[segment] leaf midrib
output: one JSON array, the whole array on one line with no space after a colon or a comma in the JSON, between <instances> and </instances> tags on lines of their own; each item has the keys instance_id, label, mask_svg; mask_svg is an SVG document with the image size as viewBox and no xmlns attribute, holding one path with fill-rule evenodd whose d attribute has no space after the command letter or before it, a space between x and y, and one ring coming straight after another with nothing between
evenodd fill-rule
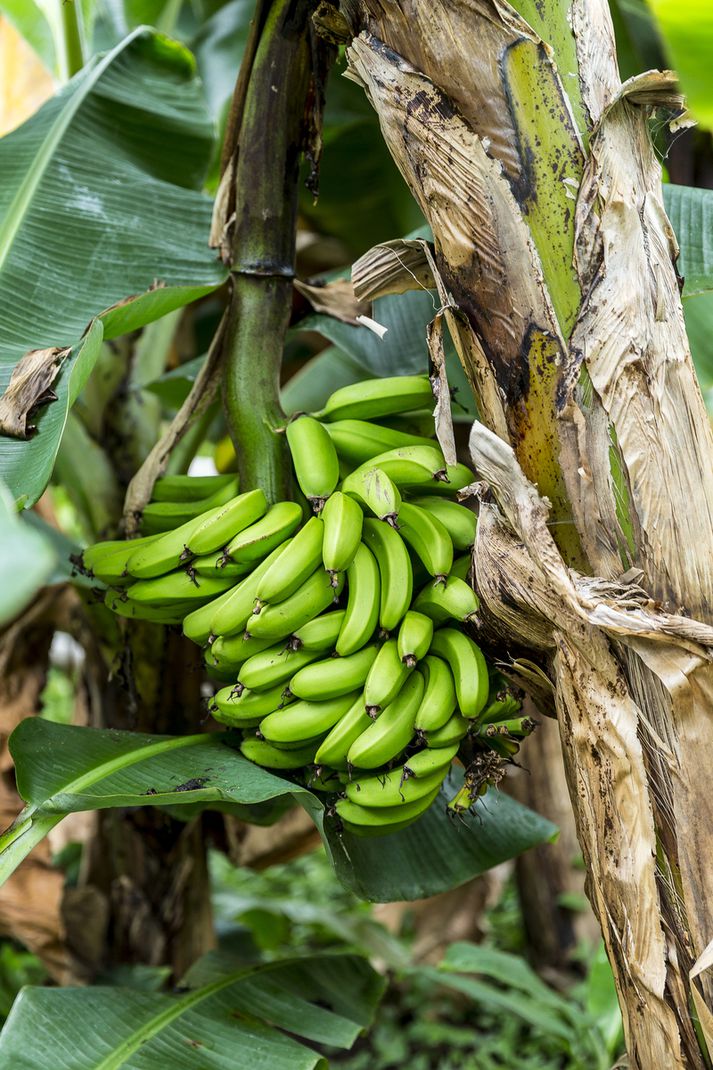
<instances>
[{"instance_id":1,"label":"leaf midrib","mask_svg":"<svg viewBox=\"0 0 713 1070\"><path fill-rule=\"evenodd\" d=\"M77 112L91 91L117 56L137 38L146 32L145 27L139 27L100 60L94 68L88 72L80 88L68 98L27 170L27 176L20 186L0 226L0 274L12 250L14 241L24 220L29 213L30 206L50 164L55 151Z\"/></svg>"}]
</instances>

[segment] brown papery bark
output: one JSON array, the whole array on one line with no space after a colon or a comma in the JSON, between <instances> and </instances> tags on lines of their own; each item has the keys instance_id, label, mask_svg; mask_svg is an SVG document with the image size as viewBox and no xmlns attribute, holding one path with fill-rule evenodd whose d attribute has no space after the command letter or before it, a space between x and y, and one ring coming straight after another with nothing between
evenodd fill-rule
<instances>
[{"instance_id":1,"label":"brown papery bark","mask_svg":"<svg viewBox=\"0 0 713 1070\"><path fill-rule=\"evenodd\" d=\"M474 566L488 631L509 638L545 668L553 685L571 799L587 871L587 891L603 932L622 1007L630 1065L645 1070L703 1067L702 1039L713 1045L710 966L713 929L713 796L708 785L709 754L713 752L713 438L691 362L675 270L676 242L663 208L660 171L647 128L653 108L681 105L674 75L654 71L620 85L606 0L537 5L527 0L349 0L343 6L354 35L348 50L350 76L362 84L379 116L385 140L434 232L433 247L382 246L355 266L355 291L362 298L433 282L482 414L471 435L471 452L483 489ZM561 7L568 19L552 48L540 38Z\"/></svg>"}]
</instances>

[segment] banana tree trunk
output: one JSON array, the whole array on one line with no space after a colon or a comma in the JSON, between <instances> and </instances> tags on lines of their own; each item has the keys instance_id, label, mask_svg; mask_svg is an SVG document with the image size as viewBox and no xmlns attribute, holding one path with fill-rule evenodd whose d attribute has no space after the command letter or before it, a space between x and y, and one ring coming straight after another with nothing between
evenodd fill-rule
<instances>
[{"instance_id":1,"label":"banana tree trunk","mask_svg":"<svg viewBox=\"0 0 713 1070\"><path fill-rule=\"evenodd\" d=\"M402 290L430 275L441 299L438 321L446 319L477 397L481 419L470 436L473 459L483 484L475 566L486 632L515 644L546 669L554 694L579 839L586 863L588 894L601 926L619 992L631 1068L704 1068L703 1047L713 1041L710 964L713 954L713 799L707 769L713 749L713 620L713 438L692 366L679 298L675 237L663 209L660 168L648 135L652 110L681 107L674 76L652 71L621 86L607 0L345 0L342 4L350 76L362 84L378 114L386 142L434 232L433 247L391 243L372 252L354 271L358 296Z\"/></svg>"}]
</instances>

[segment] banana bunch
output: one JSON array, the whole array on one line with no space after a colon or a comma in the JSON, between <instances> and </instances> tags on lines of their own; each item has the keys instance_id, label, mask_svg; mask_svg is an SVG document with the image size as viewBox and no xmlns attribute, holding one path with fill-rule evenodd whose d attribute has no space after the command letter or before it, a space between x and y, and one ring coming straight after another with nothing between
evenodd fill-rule
<instances>
[{"instance_id":1,"label":"banana bunch","mask_svg":"<svg viewBox=\"0 0 713 1070\"><path fill-rule=\"evenodd\" d=\"M465 629L479 608L468 578L477 517L456 498L475 478L466 465L447 465L434 437L421 434L434 401L427 376L404 376L357 383L333 392L321 413L296 415L285 429L297 483L314 515L292 501L269 505L260 489L238 494L235 476L169 477L158 481L139 539L96 544L84 551L80 567L106 585L105 603L120 615L182 625L185 635L203 648L207 671L220 685L210 707L216 721L242 732L241 751L246 758L270 769L291 773L312 789L331 795L329 811L347 829L363 835L382 834L406 827L432 805L457 754L469 765L486 753L495 770L511 759L534 724L519 715L519 707ZM471 803L488 779L465 777ZM463 810L461 792L451 808Z\"/></svg>"}]
</instances>

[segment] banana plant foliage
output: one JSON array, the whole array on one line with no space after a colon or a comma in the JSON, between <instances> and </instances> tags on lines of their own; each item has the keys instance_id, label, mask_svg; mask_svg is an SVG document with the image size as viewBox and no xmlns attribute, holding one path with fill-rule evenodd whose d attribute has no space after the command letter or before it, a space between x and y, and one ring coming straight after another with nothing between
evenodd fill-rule
<instances>
[{"instance_id":1,"label":"banana plant foliage","mask_svg":"<svg viewBox=\"0 0 713 1070\"><path fill-rule=\"evenodd\" d=\"M58 399L44 406L31 418L38 430L29 440L0 436L0 472L15 497L30 505L40 496L51 473L69 406L92 370L101 342L137 328L213 290L223 282L226 274L207 245L212 204L199 190L213 149L214 129L205 109L192 55L184 47L149 29L138 29L104 56L97 56L29 120L0 141L0 294L0 391L4 390L18 361L28 350L73 346L53 386ZM91 331L79 341L94 316Z\"/></svg>"},{"instance_id":2,"label":"banana plant foliage","mask_svg":"<svg viewBox=\"0 0 713 1070\"><path fill-rule=\"evenodd\" d=\"M31 527L18 515L6 488L0 483L0 628L8 623L21 612L30 601L38 588L50 579L59 557L49 538L35 527Z\"/></svg>"},{"instance_id":3,"label":"banana plant foliage","mask_svg":"<svg viewBox=\"0 0 713 1070\"><path fill-rule=\"evenodd\" d=\"M264 821L278 816L286 803L298 802L310 814L321 833L339 880L366 899L385 901L421 898L453 887L557 834L554 824L494 790L479 801L471 814L449 817L444 802L457 792L461 782L454 772L445 793L421 820L402 832L367 840L341 832L333 817L326 813L322 801L301 785L279 777L245 760L230 744L230 735L203 733L179 738L57 724L38 717L25 719L12 734L10 746L16 769L18 791L27 805L11 827L0 838L0 884L6 880L35 845L69 813L103 808L157 805L170 807L175 814L185 808L187 818L203 807L227 809L248 821Z\"/></svg>"},{"instance_id":4,"label":"banana plant foliage","mask_svg":"<svg viewBox=\"0 0 713 1070\"><path fill-rule=\"evenodd\" d=\"M57 1070L201 1070L216 1070L236 1066L283 1070L326 1070L327 1060L319 1049L348 1049L371 1020L386 983L363 958L353 954L321 954L251 965L222 952L211 952L193 965L172 994L121 987L47 989L26 987L16 1001L0 1036L0 1064L18 1070L37 1070L40 1066Z\"/></svg>"}]
</instances>

